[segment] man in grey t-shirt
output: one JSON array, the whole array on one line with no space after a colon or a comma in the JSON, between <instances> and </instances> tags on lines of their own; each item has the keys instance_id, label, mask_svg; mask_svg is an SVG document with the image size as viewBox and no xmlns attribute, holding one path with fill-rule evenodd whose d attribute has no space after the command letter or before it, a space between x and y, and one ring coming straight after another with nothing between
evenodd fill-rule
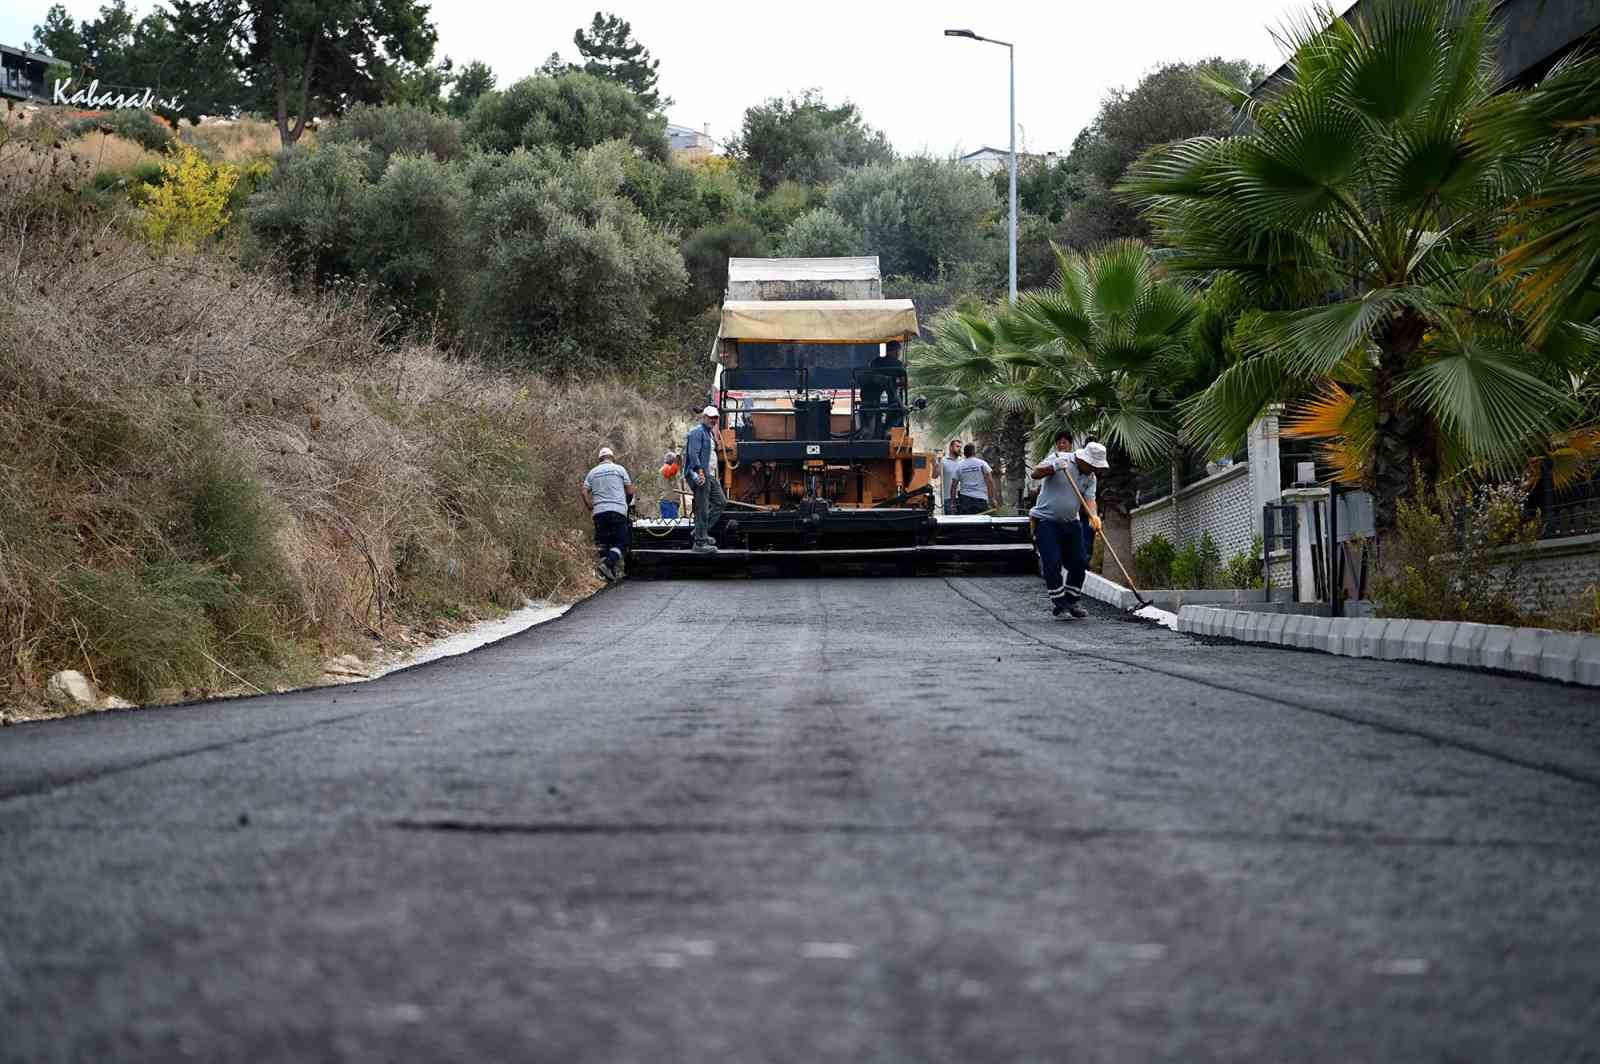
<instances>
[{"instance_id":1,"label":"man in grey t-shirt","mask_svg":"<svg viewBox=\"0 0 1600 1064\"><path fill-rule=\"evenodd\" d=\"M636 491L625 468L614 461L614 453L608 445L598 451L599 463L585 475L580 493L584 504L591 509L594 523L596 548L599 555L595 571L608 582L618 579L618 569L628 545L630 529L629 508Z\"/></svg>"},{"instance_id":2,"label":"man in grey t-shirt","mask_svg":"<svg viewBox=\"0 0 1600 1064\"><path fill-rule=\"evenodd\" d=\"M963 460L956 466L957 489L957 513L971 515L984 513L993 507L996 494L992 469L986 461L976 456L976 446L969 442L963 449Z\"/></svg>"},{"instance_id":3,"label":"man in grey t-shirt","mask_svg":"<svg viewBox=\"0 0 1600 1064\"><path fill-rule=\"evenodd\" d=\"M1055 450L1030 472L1031 479L1042 481L1037 502L1030 513L1042 574L1055 617L1065 613L1078 619L1088 616L1080 601L1088 560L1084 536L1079 523L1080 508L1086 510L1090 527L1097 531L1100 527L1096 497L1097 481L1096 471L1108 468L1105 446L1092 442L1073 452L1071 434L1062 430L1055 439Z\"/></svg>"}]
</instances>

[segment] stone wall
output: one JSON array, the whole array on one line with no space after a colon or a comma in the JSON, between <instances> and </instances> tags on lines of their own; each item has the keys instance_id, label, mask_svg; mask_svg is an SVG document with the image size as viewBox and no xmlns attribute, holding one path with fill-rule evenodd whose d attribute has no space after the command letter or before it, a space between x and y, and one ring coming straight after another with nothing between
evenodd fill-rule
<instances>
[{"instance_id":1,"label":"stone wall","mask_svg":"<svg viewBox=\"0 0 1600 1064\"><path fill-rule=\"evenodd\" d=\"M1216 544L1224 562L1236 555L1249 552L1254 538L1258 533L1260 507L1254 506L1249 464L1236 464L1183 489L1172 496L1132 510L1133 543L1136 548L1159 533L1179 547L1198 542L1208 532Z\"/></svg>"},{"instance_id":2,"label":"stone wall","mask_svg":"<svg viewBox=\"0 0 1600 1064\"><path fill-rule=\"evenodd\" d=\"M1533 611L1557 610L1570 606L1578 595L1593 594L1591 589L1600 588L1600 533L1540 541L1535 544L1533 555L1522 567L1520 575L1518 606Z\"/></svg>"}]
</instances>

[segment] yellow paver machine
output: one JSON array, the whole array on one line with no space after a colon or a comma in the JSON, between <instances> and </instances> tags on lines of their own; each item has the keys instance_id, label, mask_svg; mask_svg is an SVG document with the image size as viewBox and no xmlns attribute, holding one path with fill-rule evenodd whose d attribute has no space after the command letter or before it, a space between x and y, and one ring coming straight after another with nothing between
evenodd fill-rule
<instances>
[{"instance_id":1,"label":"yellow paver machine","mask_svg":"<svg viewBox=\"0 0 1600 1064\"><path fill-rule=\"evenodd\" d=\"M936 454L918 447L909 424L918 405L909 401L902 349L919 331L912 301L882 299L876 257L811 259L732 259L716 345L712 399L720 414L716 471L730 503L713 531L718 554L691 554L692 518L636 520L628 570L633 574L683 575L738 572L754 564L799 576L825 562L888 565L902 572L947 563L1025 570L1034 564L1026 517L939 516L930 479Z\"/></svg>"}]
</instances>

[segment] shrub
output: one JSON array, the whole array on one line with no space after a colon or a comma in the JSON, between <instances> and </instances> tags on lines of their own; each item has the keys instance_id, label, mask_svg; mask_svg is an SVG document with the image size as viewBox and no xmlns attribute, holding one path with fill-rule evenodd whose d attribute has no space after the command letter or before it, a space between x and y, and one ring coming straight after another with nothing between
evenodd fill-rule
<instances>
[{"instance_id":1,"label":"shrub","mask_svg":"<svg viewBox=\"0 0 1600 1064\"><path fill-rule=\"evenodd\" d=\"M145 235L155 244L192 249L222 230L230 218L228 206L233 189L239 178L238 168L226 163L213 166L193 146L179 145L162 166L162 181L144 195L143 228Z\"/></svg>"},{"instance_id":2,"label":"shrub","mask_svg":"<svg viewBox=\"0 0 1600 1064\"><path fill-rule=\"evenodd\" d=\"M124 189L137 198L142 198L148 190L158 186L163 179L163 164L155 160L142 160L126 168L105 168L97 170L91 178L92 187L98 192L108 192L114 189Z\"/></svg>"},{"instance_id":3,"label":"shrub","mask_svg":"<svg viewBox=\"0 0 1600 1064\"><path fill-rule=\"evenodd\" d=\"M268 248L282 255L293 271L309 271L318 285L354 273L359 236L356 223L369 191L370 149L354 143L330 145L314 149L298 148L285 152L259 192L249 202L247 217L253 232Z\"/></svg>"},{"instance_id":4,"label":"shrub","mask_svg":"<svg viewBox=\"0 0 1600 1064\"><path fill-rule=\"evenodd\" d=\"M467 140L489 151L506 153L518 148L550 147L567 151L594 147L610 140L625 140L654 159L666 159L665 117L651 113L632 91L619 83L577 71L553 76L539 75L522 79L503 91L484 92L473 106L466 124Z\"/></svg>"},{"instance_id":5,"label":"shrub","mask_svg":"<svg viewBox=\"0 0 1600 1064\"><path fill-rule=\"evenodd\" d=\"M411 310L432 314L454 308L466 286L467 252L464 242L467 205L467 188L460 169L425 155L396 155L378 183L372 187L362 201L356 227L361 238L355 256L355 265Z\"/></svg>"},{"instance_id":6,"label":"shrub","mask_svg":"<svg viewBox=\"0 0 1600 1064\"><path fill-rule=\"evenodd\" d=\"M109 133L134 142L152 152L166 152L175 141L175 136L167 126L147 111L140 109L118 109L103 115L83 118L69 126L67 131L70 136L78 137L97 132Z\"/></svg>"},{"instance_id":7,"label":"shrub","mask_svg":"<svg viewBox=\"0 0 1600 1064\"><path fill-rule=\"evenodd\" d=\"M681 256L668 234L650 224L620 192L624 179L624 162L631 150L618 141L565 158L551 151L517 152L508 157L482 156L470 164L466 180L473 193L468 236L478 261L469 316L474 328L509 340L527 350L537 364L568 371L581 368L583 360L625 365L647 351L659 304L683 291L687 278Z\"/></svg>"},{"instance_id":8,"label":"shrub","mask_svg":"<svg viewBox=\"0 0 1600 1064\"><path fill-rule=\"evenodd\" d=\"M1453 491L1441 484L1431 490L1419 484L1411 499L1398 503L1396 532L1385 542L1382 567L1371 583L1379 616L1516 625L1523 618L1514 595L1523 565L1538 534L1537 522L1523 521L1524 490L1514 485L1480 486Z\"/></svg>"},{"instance_id":9,"label":"shrub","mask_svg":"<svg viewBox=\"0 0 1600 1064\"><path fill-rule=\"evenodd\" d=\"M207 610L228 606L238 593L228 579L206 566L175 562L106 571L81 568L69 573L61 583L84 650L92 658L95 677L111 689L140 700L154 698L160 689L210 685L215 672L210 653L214 634Z\"/></svg>"},{"instance_id":10,"label":"shrub","mask_svg":"<svg viewBox=\"0 0 1600 1064\"><path fill-rule=\"evenodd\" d=\"M1177 551L1171 565L1171 587L1182 589L1196 589L1204 586L1201 557L1195 545L1189 543Z\"/></svg>"},{"instance_id":11,"label":"shrub","mask_svg":"<svg viewBox=\"0 0 1600 1064\"><path fill-rule=\"evenodd\" d=\"M831 208L819 207L800 215L785 230L779 249L779 255L793 257L817 257L863 254L866 245L862 234L837 211Z\"/></svg>"},{"instance_id":12,"label":"shrub","mask_svg":"<svg viewBox=\"0 0 1600 1064\"><path fill-rule=\"evenodd\" d=\"M400 155L429 156L440 162L450 162L460 157L463 151L462 124L454 118L412 105L377 106L358 104L343 115L322 137L329 144L359 143L369 148L369 177L374 183L382 177L393 157Z\"/></svg>"},{"instance_id":13,"label":"shrub","mask_svg":"<svg viewBox=\"0 0 1600 1064\"><path fill-rule=\"evenodd\" d=\"M238 456L228 453L215 432L203 432L195 442L201 461L192 475L189 502L193 530L207 561L236 580L241 590L275 601L286 601L291 586L277 538L281 519L272 504L265 486Z\"/></svg>"},{"instance_id":14,"label":"shrub","mask_svg":"<svg viewBox=\"0 0 1600 1064\"><path fill-rule=\"evenodd\" d=\"M1221 582L1224 587L1242 589L1260 588L1264 586L1263 571L1263 538L1258 535L1253 540L1249 552L1236 555L1228 561L1221 574Z\"/></svg>"},{"instance_id":15,"label":"shrub","mask_svg":"<svg viewBox=\"0 0 1600 1064\"><path fill-rule=\"evenodd\" d=\"M1172 585L1173 567L1177 552L1170 540L1163 535L1157 534L1138 547L1134 554L1135 567L1141 586L1149 588L1166 588Z\"/></svg>"},{"instance_id":16,"label":"shrub","mask_svg":"<svg viewBox=\"0 0 1600 1064\"><path fill-rule=\"evenodd\" d=\"M940 265L995 260L999 252L999 202L989 181L973 170L948 161L925 158L910 158L849 171L830 189L828 205L861 235L863 246L880 256L884 274L905 274L926 280L937 276Z\"/></svg>"}]
</instances>

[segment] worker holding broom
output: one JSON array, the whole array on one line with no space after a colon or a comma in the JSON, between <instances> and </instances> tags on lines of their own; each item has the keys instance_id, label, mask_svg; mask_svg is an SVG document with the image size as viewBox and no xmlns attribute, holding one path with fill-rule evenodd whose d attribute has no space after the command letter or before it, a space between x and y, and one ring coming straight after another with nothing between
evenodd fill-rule
<instances>
[{"instance_id":1,"label":"worker holding broom","mask_svg":"<svg viewBox=\"0 0 1600 1064\"><path fill-rule=\"evenodd\" d=\"M1065 613L1078 620L1088 616L1080 602L1088 561L1085 538L1079 519L1080 510L1086 513L1090 527L1098 532L1101 525L1096 501L1097 471L1109 468L1104 445L1091 442L1074 451L1071 433L1062 429L1054 439L1055 450L1029 473L1032 479L1041 481L1037 502L1030 512L1042 575L1055 617Z\"/></svg>"}]
</instances>

